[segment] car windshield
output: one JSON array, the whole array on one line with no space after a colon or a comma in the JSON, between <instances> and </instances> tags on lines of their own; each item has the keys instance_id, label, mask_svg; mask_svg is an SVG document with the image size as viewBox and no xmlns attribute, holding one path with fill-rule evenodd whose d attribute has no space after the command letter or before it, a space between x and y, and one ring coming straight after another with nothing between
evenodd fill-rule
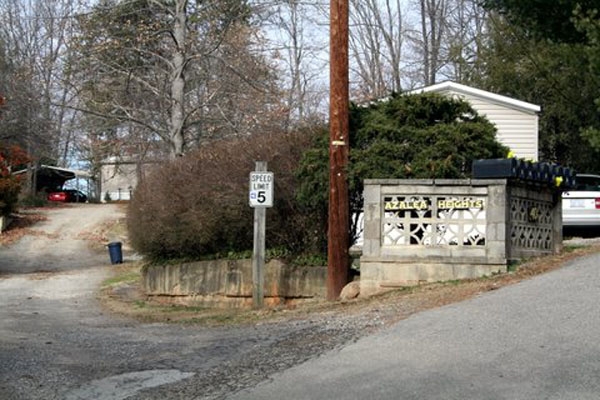
<instances>
[{"instance_id":1,"label":"car windshield","mask_svg":"<svg viewBox=\"0 0 600 400\"><path fill-rule=\"evenodd\" d=\"M597 176L576 176L576 185L575 190L580 191L600 191L600 176L596 177Z\"/></svg>"}]
</instances>

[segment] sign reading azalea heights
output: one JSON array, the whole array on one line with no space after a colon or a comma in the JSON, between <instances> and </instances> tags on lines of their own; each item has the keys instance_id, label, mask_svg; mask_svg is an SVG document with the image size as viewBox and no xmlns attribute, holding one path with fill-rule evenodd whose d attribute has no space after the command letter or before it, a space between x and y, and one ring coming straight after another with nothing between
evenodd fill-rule
<instances>
[{"instance_id":1,"label":"sign reading azalea heights","mask_svg":"<svg viewBox=\"0 0 600 400\"><path fill-rule=\"evenodd\" d=\"M457 210L480 209L484 209L484 199L479 199L465 198L463 199L438 199L436 203L438 210L450 210L452 209ZM431 210L432 206L431 201L423 199L421 200L396 200L386 201L384 205L385 211L416 211Z\"/></svg>"}]
</instances>

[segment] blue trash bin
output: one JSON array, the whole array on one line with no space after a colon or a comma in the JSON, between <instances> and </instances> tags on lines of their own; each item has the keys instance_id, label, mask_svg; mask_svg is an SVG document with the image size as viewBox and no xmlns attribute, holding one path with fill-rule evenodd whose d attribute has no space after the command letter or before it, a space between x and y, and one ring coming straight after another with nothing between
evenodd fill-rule
<instances>
[{"instance_id":1,"label":"blue trash bin","mask_svg":"<svg viewBox=\"0 0 600 400\"><path fill-rule=\"evenodd\" d=\"M112 242L108 244L108 248L111 262L111 264L119 264L123 262L122 253L122 243L120 242Z\"/></svg>"}]
</instances>

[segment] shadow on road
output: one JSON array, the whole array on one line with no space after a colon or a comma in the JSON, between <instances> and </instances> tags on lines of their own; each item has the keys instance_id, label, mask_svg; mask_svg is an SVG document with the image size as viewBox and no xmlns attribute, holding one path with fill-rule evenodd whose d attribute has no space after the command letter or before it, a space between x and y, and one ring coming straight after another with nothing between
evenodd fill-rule
<instances>
[{"instance_id":1,"label":"shadow on road","mask_svg":"<svg viewBox=\"0 0 600 400\"><path fill-rule=\"evenodd\" d=\"M600 237L600 227L594 227L563 227L563 236L565 240L575 237L588 238L595 238Z\"/></svg>"}]
</instances>

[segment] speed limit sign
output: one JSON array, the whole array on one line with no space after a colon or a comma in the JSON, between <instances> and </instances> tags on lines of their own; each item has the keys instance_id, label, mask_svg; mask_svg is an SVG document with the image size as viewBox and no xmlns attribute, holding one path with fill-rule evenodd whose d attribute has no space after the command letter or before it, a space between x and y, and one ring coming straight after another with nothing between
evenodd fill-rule
<instances>
[{"instance_id":1,"label":"speed limit sign","mask_svg":"<svg viewBox=\"0 0 600 400\"><path fill-rule=\"evenodd\" d=\"M273 206L273 199L274 177L273 172L250 172L250 180L249 203L251 207L263 207L268 208Z\"/></svg>"}]
</instances>

